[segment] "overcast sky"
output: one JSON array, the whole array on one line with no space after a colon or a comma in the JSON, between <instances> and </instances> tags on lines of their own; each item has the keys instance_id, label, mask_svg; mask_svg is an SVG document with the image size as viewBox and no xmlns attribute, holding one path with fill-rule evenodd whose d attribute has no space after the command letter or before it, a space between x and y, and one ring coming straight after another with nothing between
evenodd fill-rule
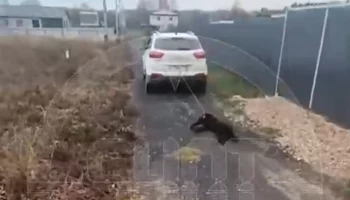
<instances>
[{"instance_id":1,"label":"overcast sky","mask_svg":"<svg viewBox=\"0 0 350 200\"><path fill-rule=\"evenodd\" d=\"M235 1L233 0L177 0L178 5L180 10L189 9L214 10L221 9L230 9ZM315 2L311 0L240 0L240 4L247 10L254 10L259 9L262 7L266 7L271 9L275 9L282 8L295 2L296 1L300 3L309 2ZM50 6L65 6L69 7L81 4L84 0L40 0L43 5ZM137 4L138 0L122 0L125 8L135 8ZM101 9L102 7L102 0L85 0L90 6ZM114 8L114 0L107 0L108 6L110 9ZM12 4L17 4L23 0L9 0ZM317 2L326 2L330 0L314 0Z\"/></svg>"}]
</instances>

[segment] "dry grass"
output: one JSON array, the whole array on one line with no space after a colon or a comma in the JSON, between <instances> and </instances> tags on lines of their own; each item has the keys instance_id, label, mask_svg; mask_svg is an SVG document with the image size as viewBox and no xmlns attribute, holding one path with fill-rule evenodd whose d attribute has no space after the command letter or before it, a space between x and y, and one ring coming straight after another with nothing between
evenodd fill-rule
<instances>
[{"instance_id":1,"label":"dry grass","mask_svg":"<svg viewBox=\"0 0 350 200\"><path fill-rule=\"evenodd\" d=\"M239 95L246 98L250 98L262 96L261 91L245 79L239 75L221 66L212 64L209 67L209 73L208 82L209 90L214 93L217 98L222 99L228 98L234 95Z\"/></svg>"},{"instance_id":2,"label":"dry grass","mask_svg":"<svg viewBox=\"0 0 350 200\"><path fill-rule=\"evenodd\" d=\"M133 186L131 176L133 147L136 137L133 131L133 125L138 112L129 104L129 83L132 77L130 69L124 67L124 62L127 56L125 46L115 47L92 42L44 38L40 39L36 38L9 37L0 39L0 158L0 180L4 195L8 199L131 199L131 194L128 189ZM64 54L65 49L70 49L71 55L70 59L65 59Z\"/></svg>"}]
</instances>

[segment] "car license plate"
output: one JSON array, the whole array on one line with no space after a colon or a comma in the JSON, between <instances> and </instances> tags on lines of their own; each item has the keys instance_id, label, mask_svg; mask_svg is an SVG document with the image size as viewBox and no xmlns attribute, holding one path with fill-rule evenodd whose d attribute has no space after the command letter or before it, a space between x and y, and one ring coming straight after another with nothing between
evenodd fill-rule
<instances>
[{"instance_id":1,"label":"car license plate","mask_svg":"<svg viewBox=\"0 0 350 200\"><path fill-rule=\"evenodd\" d=\"M172 59L179 61L184 61L188 58L187 57L181 56L174 56L174 58Z\"/></svg>"},{"instance_id":2,"label":"car license plate","mask_svg":"<svg viewBox=\"0 0 350 200\"><path fill-rule=\"evenodd\" d=\"M179 69L183 69L187 70L189 66L190 65L169 65L171 68L179 70Z\"/></svg>"}]
</instances>

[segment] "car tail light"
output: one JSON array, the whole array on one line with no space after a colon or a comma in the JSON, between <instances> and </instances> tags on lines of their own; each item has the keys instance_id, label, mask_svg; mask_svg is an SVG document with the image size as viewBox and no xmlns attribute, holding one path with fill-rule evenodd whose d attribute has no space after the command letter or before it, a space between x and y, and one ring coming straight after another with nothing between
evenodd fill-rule
<instances>
[{"instance_id":1,"label":"car tail light","mask_svg":"<svg viewBox=\"0 0 350 200\"><path fill-rule=\"evenodd\" d=\"M196 75L194 76L201 79L206 78L206 75L203 73L194 74Z\"/></svg>"},{"instance_id":2,"label":"car tail light","mask_svg":"<svg viewBox=\"0 0 350 200\"><path fill-rule=\"evenodd\" d=\"M152 58L162 58L164 55L164 53L155 51L152 51L149 53L149 57Z\"/></svg>"},{"instance_id":3,"label":"car tail light","mask_svg":"<svg viewBox=\"0 0 350 200\"><path fill-rule=\"evenodd\" d=\"M197 59L204 59L205 57L205 52L203 51L199 51L201 52L195 52L194 55Z\"/></svg>"},{"instance_id":4,"label":"car tail light","mask_svg":"<svg viewBox=\"0 0 350 200\"><path fill-rule=\"evenodd\" d=\"M195 76L199 77L203 77L207 76L203 73L197 73L199 74L195 74Z\"/></svg>"},{"instance_id":5,"label":"car tail light","mask_svg":"<svg viewBox=\"0 0 350 200\"><path fill-rule=\"evenodd\" d=\"M152 75L151 73L151 79L156 79L162 77L162 74L157 73L153 73Z\"/></svg>"}]
</instances>

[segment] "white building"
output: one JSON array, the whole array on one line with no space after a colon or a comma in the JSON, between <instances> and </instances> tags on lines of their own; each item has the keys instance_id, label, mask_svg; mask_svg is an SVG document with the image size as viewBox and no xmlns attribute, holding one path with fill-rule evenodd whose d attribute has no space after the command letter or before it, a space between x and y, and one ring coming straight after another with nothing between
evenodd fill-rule
<instances>
[{"instance_id":1,"label":"white building","mask_svg":"<svg viewBox=\"0 0 350 200\"><path fill-rule=\"evenodd\" d=\"M40 28L62 28L70 26L69 20L65 8L61 7L48 7L33 5L0 5L0 29L5 28L21 28L25 29Z\"/></svg>"},{"instance_id":2,"label":"white building","mask_svg":"<svg viewBox=\"0 0 350 200\"><path fill-rule=\"evenodd\" d=\"M168 27L172 26L176 27L178 24L178 14L174 12L166 10L161 10L159 11L153 12L150 16L150 25L154 26L158 26L160 31L166 30Z\"/></svg>"},{"instance_id":3,"label":"white building","mask_svg":"<svg viewBox=\"0 0 350 200\"><path fill-rule=\"evenodd\" d=\"M80 26L96 27L99 27L100 25L100 20L97 11L81 11L79 12ZM104 23L103 21L102 23Z\"/></svg>"}]
</instances>

